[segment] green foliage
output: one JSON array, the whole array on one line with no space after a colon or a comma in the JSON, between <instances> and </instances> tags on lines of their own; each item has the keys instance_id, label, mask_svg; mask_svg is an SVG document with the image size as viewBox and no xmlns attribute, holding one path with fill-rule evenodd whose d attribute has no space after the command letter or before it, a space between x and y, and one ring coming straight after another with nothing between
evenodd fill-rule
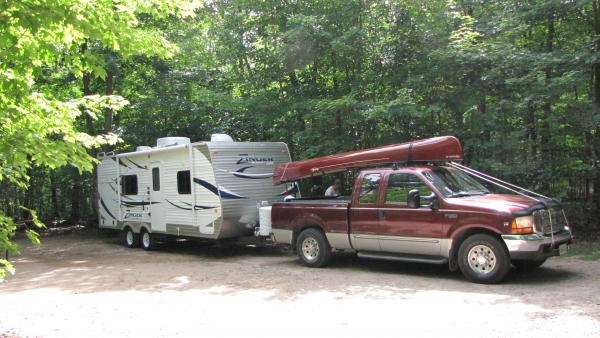
<instances>
[{"instance_id":1,"label":"green foliage","mask_svg":"<svg viewBox=\"0 0 600 338\"><path fill-rule=\"evenodd\" d=\"M95 46L117 53L123 57L131 57L135 55L148 55L160 57L170 57L177 50L155 26L143 24L142 18L166 19L172 15L190 14L195 7L188 1L123 1L116 4L112 1L83 1L73 0L51 1L25 0L21 1L0 1L0 182L5 181L24 189L28 187L32 168L39 167L53 169L70 164L81 172L93 169L93 159L87 150L107 144L114 144L117 140L116 134L93 136L80 131L77 126L77 121L81 115L86 114L93 120L98 118L103 110L119 111L128 101L116 96L87 96L75 95L70 91L65 95L64 91L69 87L78 87L72 82L59 88L46 85L49 73L56 69L66 70L71 77L79 78L88 73L95 77L105 78L107 66L103 59L91 53L89 46ZM12 219L0 211L0 251L16 252L17 248L9 239L15 228ZM0 281L6 273L14 270L8 261L2 261L0 268ZM33 211L28 210L28 221L39 228L41 224ZM38 242L38 236L29 228L26 235L34 242Z\"/></svg>"},{"instance_id":2,"label":"green foliage","mask_svg":"<svg viewBox=\"0 0 600 338\"><path fill-rule=\"evenodd\" d=\"M27 203L42 219L59 220L79 206L71 196L79 191L84 217L93 218L93 177L73 169L51 170L67 163L81 170L89 170L94 149L126 151L137 145L151 145L161 136L187 136L194 140L207 140L212 132L225 132L242 141L286 141L295 159L451 133L462 140L468 165L563 200L575 229L597 230L600 207L600 62L598 1L490 1L327 0L284 2L277 0L210 1L201 6L186 2L154 1L62 1L54 2L26 0L0 3L0 152L2 188L12 192L0 201L0 208L13 218L22 218L16 205ZM78 79L89 73L89 93L106 93L108 80L114 78L114 92L128 99L91 99L81 100L83 92ZM120 113L109 121L106 111L115 104ZM117 137L125 141L108 147ZM111 130L114 136L97 136Z\"/></svg>"}]
</instances>

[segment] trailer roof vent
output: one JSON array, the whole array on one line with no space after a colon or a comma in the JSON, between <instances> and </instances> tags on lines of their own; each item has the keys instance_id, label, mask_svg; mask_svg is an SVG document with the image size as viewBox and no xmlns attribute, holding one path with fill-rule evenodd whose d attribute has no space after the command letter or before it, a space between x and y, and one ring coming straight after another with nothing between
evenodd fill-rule
<instances>
[{"instance_id":1,"label":"trailer roof vent","mask_svg":"<svg viewBox=\"0 0 600 338\"><path fill-rule=\"evenodd\" d=\"M138 152L151 150L152 148L153 147L145 146L137 146L135 151Z\"/></svg>"},{"instance_id":2,"label":"trailer roof vent","mask_svg":"<svg viewBox=\"0 0 600 338\"><path fill-rule=\"evenodd\" d=\"M161 138L157 139L157 148L161 148L166 147L178 145L189 144L191 143L189 138L185 137L163 137L165 138Z\"/></svg>"},{"instance_id":3,"label":"trailer roof vent","mask_svg":"<svg viewBox=\"0 0 600 338\"><path fill-rule=\"evenodd\" d=\"M226 134L212 134L211 137L211 142L234 142L234 141L231 136L230 136Z\"/></svg>"}]
</instances>

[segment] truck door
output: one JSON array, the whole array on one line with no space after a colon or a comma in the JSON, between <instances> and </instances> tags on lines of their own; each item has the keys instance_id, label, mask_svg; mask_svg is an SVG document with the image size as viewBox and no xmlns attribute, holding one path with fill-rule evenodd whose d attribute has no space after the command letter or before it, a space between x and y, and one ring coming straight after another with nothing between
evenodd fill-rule
<instances>
[{"instance_id":1,"label":"truck door","mask_svg":"<svg viewBox=\"0 0 600 338\"><path fill-rule=\"evenodd\" d=\"M358 250L377 251L381 250L378 237L379 225L378 208L378 204L380 197L380 187L382 180L382 173L367 173L360 177L355 187L350 214L350 218L352 235L351 235L353 247Z\"/></svg>"},{"instance_id":2,"label":"truck door","mask_svg":"<svg viewBox=\"0 0 600 338\"><path fill-rule=\"evenodd\" d=\"M406 172L391 172L385 178L385 189L380 211L379 238L382 251L386 252L440 256L442 229L444 221L443 216L440 212L434 211L430 208L429 201L422 197L429 196L432 192L428 185L418 176L414 173ZM414 189L419 189L421 198L421 207L409 207L408 202L408 192Z\"/></svg>"},{"instance_id":3,"label":"truck door","mask_svg":"<svg viewBox=\"0 0 600 338\"><path fill-rule=\"evenodd\" d=\"M164 202L165 202L164 197L163 186L161 183L161 168L160 163L154 163L150 165L151 180L149 204L149 209L152 231L166 231L165 216L164 211L165 207Z\"/></svg>"}]
</instances>

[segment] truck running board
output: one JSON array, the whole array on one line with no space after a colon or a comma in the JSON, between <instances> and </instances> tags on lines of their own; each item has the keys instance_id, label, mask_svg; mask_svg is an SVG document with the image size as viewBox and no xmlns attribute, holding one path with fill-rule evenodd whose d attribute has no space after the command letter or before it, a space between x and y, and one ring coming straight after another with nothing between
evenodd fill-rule
<instances>
[{"instance_id":1,"label":"truck running board","mask_svg":"<svg viewBox=\"0 0 600 338\"><path fill-rule=\"evenodd\" d=\"M357 253L357 256L361 258L378 259L398 261L411 262L419 263L440 264L444 264L448 263L448 259L443 257L435 256L404 254L383 253L379 252L363 251Z\"/></svg>"}]
</instances>

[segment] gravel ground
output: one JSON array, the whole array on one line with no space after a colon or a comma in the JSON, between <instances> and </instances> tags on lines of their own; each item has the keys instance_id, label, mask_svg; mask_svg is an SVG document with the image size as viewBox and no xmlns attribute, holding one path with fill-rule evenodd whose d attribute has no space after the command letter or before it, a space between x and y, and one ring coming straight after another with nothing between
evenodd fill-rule
<instances>
[{"instance_id":1,"label":"gravel ground","mask_svg":"<svg viewBox=\"0 0 600 338\"><path fill-rule=\"evenodd\" d=\"M517 337L600 337L600 261L585 261L570 257L550 259L540 270L524 273L512 271L503 285L481 285L469 283L457 272L449 272L446 267L359 259L350 255L336 256L331 266L322 270L302 267L295 256L281 247L252 247L218 248L187 242L173 244L152 252L125 248L117 237L93 232L78 232L43 238L43 246L36 248L21 240L22 254L15 259L17 274L0 286L0 336L83 337L140 336L276 337L318 336L407 337L415 336Z\"/></svg>"}]
</instances>

